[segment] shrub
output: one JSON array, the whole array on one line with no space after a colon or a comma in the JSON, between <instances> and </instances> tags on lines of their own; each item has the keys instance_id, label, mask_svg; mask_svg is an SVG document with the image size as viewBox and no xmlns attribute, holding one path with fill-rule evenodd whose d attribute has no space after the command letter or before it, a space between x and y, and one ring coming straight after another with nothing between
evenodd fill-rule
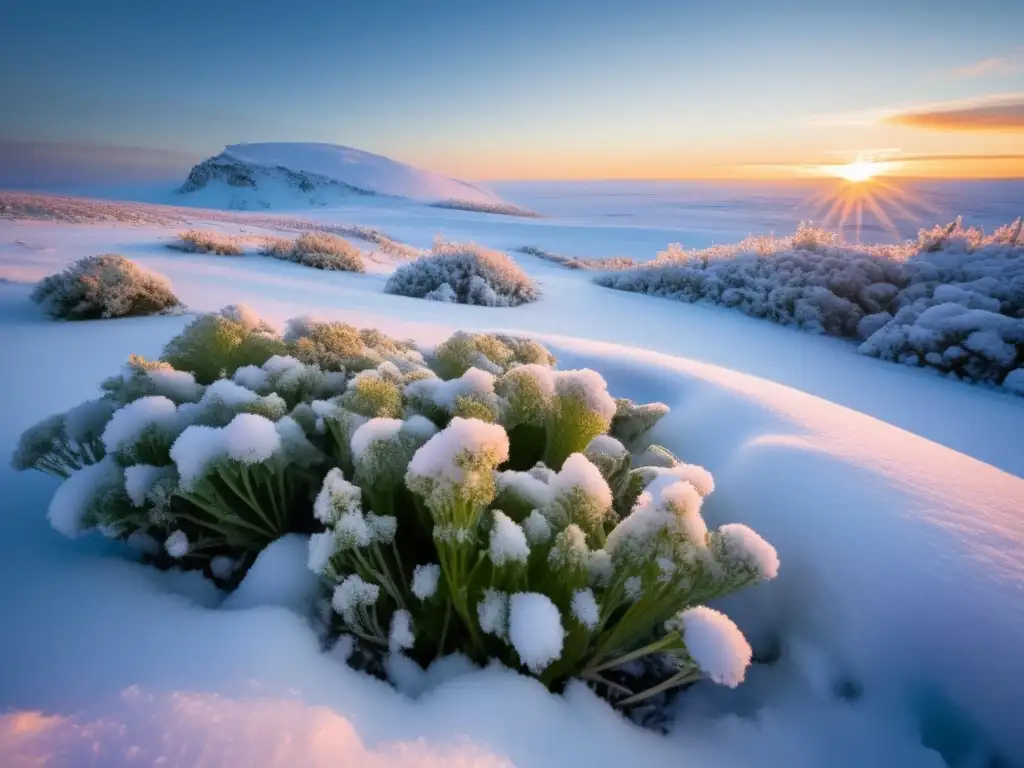
<instances>
[{"instance_id":1,"label":"shrub","mask_svg":"<svg viewBox=\"0 0 1024 768\"><path fill-rule=\"evenodd\" d=\"M613 400L596 371L554 371L550 354L534 343L527 364L514 363L516 345L498 337L459 335L441 347L501 357L498 375L472 367L447 380L409 361L404 371L389 360L350 376L282 355L235 371L234 379L199 385L196 373L136 359L106 386L107 394L25 433L16 464L68 476L51 501L48 516L56 529L73 536L91 529L129 541L156 565L201 568L227 589L236 585L259 551L286 532L310 532L308 563L323 582L322 616L331 635L346 633L360 644L368 664L400 652L424 664L442 654L461 652L481 664L493 658L535 676L552 688L578 676L625 707L703 677L735 687L751 661L751 649L732 621L702 603L775 576L779 563L772 547L744 525L727 525L709 532L699 512L715 486L710 474L655 447L636 457L607 430L637 440L668 408ZM222 371L234 365L234 349L213 336L193 336L188 345L209 344L195 359ZM359 331L368 349L403 348L378 332Z\"/></svg>"},{"instance_id":2,"label":"shrub","mask_svg":"<svg viewBox=\"0 0 1024 768\"><path fill-rule=\"evenodd\" d=\"M529 218L540 218L540 213L508 203L488 203L451 199L428 204L432 207L455 210Z\"/></svg>"},{"instance_id":3,"label":"shrub","mask_svg":"<svg viewBox=\"0 0 1024 768\"><path fill-rule=\"evenodd\" d=\"M630 257L621 256L591 259L584 259L557 254L535 246L524 246L518 249L522 253L555 263L570 269L580 270L609 271L625 270L639 266L640 262Z\"/></svg>"},{"instance_id":4,"label":"shrub","mask_svg":"<svg viewBox=\"0 0 1024 768\"><path fill-rule=\"evenodd\" d=\"M240 255L244 254L244 248L238 238L232 237L213 231L189 230L179 235L179 242L172 242L167 246L171 249L194 253L212 253L220 255Z\"/></svg>"},{"instance_id":5,"label":"shrub","mask_svg":"<svg viewBox=\"0 0 1024 768\"><path fill-rule=\"evenodd\" d=\"M385 285L386 292L407 296L457 303L497 307L515 306L538 299L540 294L534 282L505 254L485 248L474 243L460 244L437 240L429 254L398 268Z\"/></svg>"},{"instance_id":6,"label":"shrub","mask_svg":"<svg viewBox=\"0 0 1024 768\"><path fill-rule=\"evenodd\" d=\"M291 242L278 238L269 239L261 250L262 254L323 270L349 271L363 273L365 268L360 250L343 238L324 232L313 231L301 234Z\"/></svg>"},{"instance_id":7,"label":"shrub","mask_svg":"<svg viewBox=\"0 0 1024 768\"><path fill-rule=\"evenodd\" d=\"M81 259L63 271L44 278L32 292L31 299L52 316L70 320L83 320L157 314L181 305L166 278L116 254L105 254Z\"/></svg>"},{"instance_id":8,"label":"shrub","mask_svg":"<svg viewBox=\"0 0 1024 768\"><path fill-rule=\"evenodd\" d=\"M907 364L931 367L971 381L998 383L1024 364L1021 325L1024 321L1024 243L1021 238L1021 219L988 235L959 221L919 233L917 241L900 246L866 246L845 244L837 235L805 226L790 238L750 238L734 246L717 246L693 253L673 245L654 262L638 268L600 276L595 281L609 287L691 302L705 301L737 308L744 313L814 332L862 340L859 352Z\"/></svg>"}]
</instances>

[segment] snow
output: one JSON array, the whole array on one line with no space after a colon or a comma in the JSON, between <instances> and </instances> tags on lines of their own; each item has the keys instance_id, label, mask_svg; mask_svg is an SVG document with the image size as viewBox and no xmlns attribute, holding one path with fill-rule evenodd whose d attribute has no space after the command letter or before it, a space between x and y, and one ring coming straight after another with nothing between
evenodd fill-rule
<instances>
[{"instance_id":1,"label":"snow","mask_svg":"<svg viewBox=\"0 0 1024 768\"><path fill-rule=\"evenodd\" d=\"M287 534L271 543L258 554L253 564L235 591L228 595L220 607L224 609L243 610L266 606L279 606L293 611L302 616L308 615L319 593L319 577L307 567L307 554L310 538L299 534Z\"/></svg>"},{"instance_id":2,"label":"snow","mask_svg":"<svg viewBox=\"0 0 1024 768\"><path fill-rule=\"evenodd\" d=\"M440 577L440 567L435 564L419 564L414 568L411 590L419 600L424 601L434 596L436 593Z\"/></svg>"},{"instance_id":3,"label":"snow","mask_svg":"<svg viewBox=\"0 0 1024 768\"><path fill-rule=\"evenodd\" d=\"M84 519L94 495L102 487L120 482L121 472L111 455L95 464L86 466L74 472L57 489L50 502L47 517L54 529L68 537L76 537L82 532Z\"/></svg>"},{"instance_id":4,"label":"snow","mask_svg":"<svg viewBox=\"0 0 1024 768\"><path fill-rule=\"evenodd\" d=\"M146 497L152 489L154 484L160 479L167 476L173 471L173 467L165 467L143 464L129 466L124 469L125 481L125 489L129 498L136 507L141 507L145 505Z\"/></svg>"},{"instance_id":5,"label":"snow","mask_svg":"<svg viewBox=\"0 0 1024 768\"><path fill-rule=\"evenodd\" d=\"M163 396L146 396L127 404L115 412L103 431L102 440L108 452L115 452L134 443L150 427L170 429L177 423L177 409L175 403Z\"/></svg>"},{"instance_id":6,"label":"snow","mask_svg":"<svg viewBox=\"0 0 1024 768\"><path fill-rule=\"evenodd\" d=\"M338 145L319 143L280 143L229 144L223 154L246 163L271 168L279 167L321 175L361 189L384 195L398 196L422 201L457 200L485 203L501 203L500 197L480 187L360 150Z\"/></svg>"},{"instance_id":7,"label":"snow","mask_svg":"<svg viewBox=\"0 0 1024 768\"><path fill-rule=\"evenodd\" d=\"M220 431L226 455L238 461L249 464L266 461L280 449L282 442L281 437L273 422L266 418L257 414L244 413L236 415L229 424Z\"/></svg>"},{"instance_id":8,"label":"snow","mask_svg":"<svg viewBox=\"0 0 1024 768\"><path fill-rule=\"evenodd\" d=\"M389 630L388 643L390 652L396 654L413 647L415 640L411 615L407 610L399 609L393 613Z\"/></svg>"},{"instance_id":9,"label":"snow","mask_svg":"<svg viewBox=\"0 0 1024 768\"><path fill-rule=\"evenodd\" d=\"M582 454L575 453L567 457L560 471L555 475L550 486L555 496L569 495L578 490L595 501L603 509L611 508L612 502L612 493L606 481L596 466Z\"/></svg>"},{"instance_id":10,"label":"snow","mask_svg":"<svg viewBox=\"0 0 1024 768\"><path fill-rule=\"evenodd\" d=\"M522 524L528 541L532 544L540 544L546 542L551 538L552 532L551 526L548 520L538 509L533 509Z\"/></svg>"},{"instance_id":11,"label":"snow","mask_svg":"<svg viewBox=\"0 0 1024 768\"><path fill-rule=\"evenodd\" d=\"M190 547L190 543L186 534L179 530L171 533L165 541L164 546L170 556L176 559L184 557L189 551Z\"/></svg>"},{"instance_id":12,"label":"snow","mask_svg":"<svg viewBox=\"0 0 1024 768\"><path fill-rule=\"evenodd\" d=\"M743 681L752 656L752 649L740 630L725 614L705 606L695 606L682 612L672 624L681 630L688 654L702 672L715 682L734 688Z\"/></svg>"},{"instance_id":13,"label":"snow","mask_svg":"<svg viewBox=\"0 0 1024 768\"><path fill-rule=\"evenodd\" d=\"M617 458L624 456L628 451L620 441L609 435L604 434L596 436L587 446L585 450L585 454L605 455Z\"/></svg>"},{"instance_id":14,"label":"snow","mask_svg":"<svg viewBox=\"0 0 1024 768\"><path fill-rule=\"evenodd\" d=\"M573 615L582 625L591 630L596 627L600 619L600 610L593 593L589 588L575 591L571 603L571 610Z\"/></svg>"},{"instance_id":15,"label":"snow","mask_svg":"<svg viewBox=\"0 0 1024 768\"><path fill-rule=\"evenodd\" d=\"M763 579L773 579L777 576L779 568L779 559L776 550L758 534L746 525L735 523L728 523L717 528L717 540L729 554L729 560L742 561L755 569Z\"/></svg>"},{"instance_id":16,"label":"snow","mask_svg":"<svg viewBox=\"0 0 1024 768\"><path fill-rule=\"evenodd\" d=\"M482 599L477 606L477 615L481 630L485 633L493 635L499 638L505 638L508 628L509 594L489 587L485 592Z\"/></svg>"},{"instance_id":17,"label":"snow","mask_svg":"<svg viewBox=\"0 0 1024 768\"><path fill-rule=\"evenodd\" d=\"M363 458L369 450L373 443L380 441L388 441L394 439L405 423L400 419L382 418L373 418L363 424L353 433L350 441L353 455L357 461Z\"/></svg>"},{"instance_id":18,"label":"snow","mask_svg":"<svg viewBox=\"0 0 1024 768\"><path fill-rule=\"evenodd\" d=\"M508 490L537 508L545 507L554 499L554 492L552 486L528 473L508 470L495 474L499 491Z\"/></svg>"},{"instance_id":19,"label":"snow","mask_svg":"<svg viewBox=\"0 0 1024 768\"><path fill-rule=\"evenodd\" d=\"M558 609L547 595L536 593L516 593L509 597L509 623L508 630L509 640L523 664L535 673L539 673L561 655L565 634Z\"/></svg>"},{"instance_id":20,"label":"snow","mask_svg":"<svg viewBox=\"0 0 1024 768\"><path fill-rule=\"evenodd\" d=\"M489 555L492 562L496 567L517 563L525 565L530 553L530 549L523 528L500 511L494 511L493 516L493 527L491 531L489 550Z\"/></svg>"},{"instance_id":21,"label":"snow","mask_svg":"<svg viewBox=\"0 0 1024 768\"><path fill-rule=\"evenodd\" d=\"M493 394L494 390L495 375L474 367L469 369L459 378L447 380L432 378L423 379L413 382L406 386L405 391L406 395L413 398L423 397L432 403L450 410L454 407L455 401L459 396Z\"/></svg>"},{"instance_id":22,"label":"snow","mask_svg":"<svg viewBox=\"0 0 1024 768\"><path fill-rule=\"evenodd\" d=\"M408 474L457 484L463 480L464 469L456 460L464 453L486 455L494 455L496 465L507 459L509 446L507 434L500 425L490 424L479 420L455 417L446 428L432 437L414 453L408 469Z\"/></svg>"},{"instance_id":23,"label":"snow","mask_svg":"<svg viewBox=\"0 0 1024 768\"><path fill-rule=\"evenodd\" d=\"M210 464L223 455L222 432L216 428L198 425L194 425L185 429L171 446L170 455L177 468L182 488L187 491L193 489L196 483L204 477Z\"/></svg>"},{"instance_id":24,"label":"snow","mask_svg":"<svg viewBox=\"0 0 1024 768\"><path fill-rule=\"evenodd\" d=\"M358 622L351 621L349 617L353 616L358 609L364 606L374 605L379 597L380 588L375 584L368 583L356 574L350 574L335 589L332 596L332 607L345 618L347 623L353 624Z\"/></svg>"},{"instance_id":25,"label":"snow","mask_svg":"<svg viewBox=\"0 0 1024 768\"><path fill-rule=\"evenodd\" d=\"M594 411L609 421L615 415L616 409L615 401L608 393L606 383L598 372L587 369L574 371L570 370L554 372L555 378L555 392L557 396L578 398L584 402L589 410Z\"/></svg>"},{"instance_id":26,"label":"snow","mask_svg":"<svg viewBox=\"0 0 1024 768\"><path fill-rule=\"evenodd\" d=\"M0 469L8 514L0 516L0 581L18 588L0 591L0 613L10 620L0 642L0 683L0 764L19 764L7 757L67 747L70 755L115 754L136 746L144 756L250 764L397 764L471 760L531 766L620 764L796 767L886 765L929 768L1022 762L1024 745L1016 717L1024 668L1024 525L1021 521L1024 415L1018 398L858 355L845 342L798 333L727 310L599 289L579 274L524 256L515 258L545 288L541 301L515 309L429 304L382 293L384 275L303 274L291 264L247 257L230 260L165 252L162 243L181 227L59 224L0 220L0 305L0 344L20 373L5 379L0 438L12 447L20 431L41 418L97 396L97 385L135 352L154 360L187 316L54 324L28 303L26 285L82 256L116 250L171 278L181 299L200 312L243 301L276 324L306 312L435 344L457 328L531 334L550 345L564 368L594 367L615 396L667 403L673 409L648 437L685 461L711 469L718 487L701 508L710 526L739 522L757 531L785 563L777 579L714 604L739 624L755 649L779 647L778 663L752 666L737 689L700 682L680 696L665 735L638 729L577 683L557 697L509 669L481 669L426 687L416 702L322 652L316 632L295 613L272 606L225 614L195 586L211 583L194 572L181 582L138 562L130 546L94 535L67 542L49 530L43 512L56 489L73 514L84 499L46 476ZM437 232L507 250L525 242L577 243L575 252L651 250L679 236L664 230L531 221L411 208L377 202L322 215L355 218L424 247ZM606 551L588 558L595 579L609 568ZM695 469L684 479L707 497ZM252 223L220 221L232 234ZM13 244L17 240L47 246L33 251ZM199 439L194 464L205 465ZM344 745L326 739L344 731Z\"/></svg>"},{"instance_id":27,"label":"snow","mask_svg":"<svg viewBox=\"0 0 1024 768\"><path fill-rule=\"evenodd\" d=\"M206 406L215 401L230 407L235 407L253 403L259 398L257 393L228 379L219 379L207 387L200 401L200 407Z\"/></svg>"}]
</instances>

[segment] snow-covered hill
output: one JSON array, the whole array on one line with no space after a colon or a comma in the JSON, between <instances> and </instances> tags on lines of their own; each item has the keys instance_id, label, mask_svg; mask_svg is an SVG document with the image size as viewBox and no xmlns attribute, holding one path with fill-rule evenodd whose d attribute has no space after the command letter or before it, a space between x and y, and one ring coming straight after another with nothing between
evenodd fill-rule
<instances>
[{"instance_id":1,"label":"snow-covered hill","mask_svg":"<svg viewBox=\"0 0 1024 768\"><path fill-rule=\"evenodd\" d=\"M286 208L329 205L359 195L377 195L399 197L423 202L456 201L478 205L499 205L504 202L495 194L474 185L356 149L324 143L257 143L230 145L221 153L193 167L180 192L192 202L206 206L237 209Z\"/></svg>"}]
</instances>

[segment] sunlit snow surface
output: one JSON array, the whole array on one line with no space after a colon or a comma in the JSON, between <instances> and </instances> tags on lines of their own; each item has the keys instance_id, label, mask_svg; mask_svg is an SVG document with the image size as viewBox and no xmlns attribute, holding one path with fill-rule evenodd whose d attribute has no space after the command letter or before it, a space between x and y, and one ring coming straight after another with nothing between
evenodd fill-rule
<instances>
[{"instance_id":1,"label":"sunlit snow surface","mask_svg":"<svg viewBox=\"0 0 1024 768\"><path fill-rule=\"evenodd\" d=\"M703 510L710 523L747 522L777 547L782 564L778 580L719 604L747 634L756 651L780 650L779 663L755 668L737 690L701 684L680 697L666 736L633 726L579 685L553 697L533 681L502 669L470 671L456 662L425 672L392 670L404 693L349 669L326 653L296 609L305 599L300 545L278 547L224 611L221 594L195 574L161 573L134 563L126 547L96 538L66 540L48 527L44 510L56 484L51 478L1 469L0 566L0 765L78 765L165 764L424 766L442 765L865 766L979 766L996 754L1012 765L1024 760L1024 739L1018 727L1024 665L1024 400L856 355L852 346L711 308L598 289L581 275L523 255L515 258L543 285L542 301L510 310L446 305L383 294L389 258L367 275L324 273L256 256L226 258L170 252L163 245L184 227L85 225L0 221L0 344L6 360L0 440L7 451L29 423L96 395L98 384L133 352L153 357L188 317L68 323L50 322L28 301L29 283L85 255L116 251L170 278L180 298L196 311L244 301L276 324L301 313L345 320L433 343L455 328L517 330L544 335L565 368L592 367L603 373L614 395L665 402L673 408L650 438L714 473L717 489ZM336 221L370 224L421 248L438 232L504 249L534 242L539 231L571 245L575 226L557 218L539 222L388 205L319 214ZM210 225L229 233L270 231L221 220ZM580 251L596 233L583 227Z\"/></svg>"}]
</instances>

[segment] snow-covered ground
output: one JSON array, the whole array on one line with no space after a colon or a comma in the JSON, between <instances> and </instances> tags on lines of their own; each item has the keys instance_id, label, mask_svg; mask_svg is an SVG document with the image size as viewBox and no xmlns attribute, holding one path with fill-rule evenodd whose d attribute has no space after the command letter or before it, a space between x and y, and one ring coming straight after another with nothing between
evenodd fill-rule
<instances>
[{"instance_id":1,"label":"snow-covered ground","mask_svg":"<svg viewBox=\"0 0 1024 768\"><path fill-rule=\"evenodd\" d=\"M713 307L682 304L599 288L583 274L515 253L544 291L540 302L506 309L441 304L382 293L395 261L382 255L368 274L326 273L254 255L230 257L172 252L164 246L183 226L0 221L0 345L7 359L0 441L9 450L26 425L89 397L131 352L151 356L188 321L181 316L59 324L27 301L31 283L83 256L115 251L169 277L180 298L195 311L244 301L273 323L308 312L434 343L455 329L520 330L545 338L565 367L594 366L617 396L663 401L673 408L650 437L715 474L718 489L705 510L710 523L747 522L776 546L783 564L778 580L735 597L727 607L759 651L778 647L779 662L755 668L736 691L700 684L681 695L664 735L630 724L580 685L557 697L507 669L470 670L453 659L425 674L400 673L402 692L352 670L320 649L311 627L283 604L302 603L301 584L254 590L221 609L222 595L194 574L160 573L137 564L121 546L104 540L66 541L48 527L43 514L55 483L49 478L0 469L5 512L0 518L0 660L0 764L19 765L48 754L56 765L118 764L167 756L168 764L383 765L537 765L856 766L1024 765L1024 739L1018 726L1024 665L1024 409L1021 399L860 356L843 341L816 337ZM564 220L514 220L377 201L316 213L326 221L372 225L416 247L427 247L436 233L504 249L532 243L571 253L586 253L599 234L605 250L662 237L657 228L583 226ZM276 234L273 228L222 216L202 226L233 234Z\"/></svg>"}]
</instances>

